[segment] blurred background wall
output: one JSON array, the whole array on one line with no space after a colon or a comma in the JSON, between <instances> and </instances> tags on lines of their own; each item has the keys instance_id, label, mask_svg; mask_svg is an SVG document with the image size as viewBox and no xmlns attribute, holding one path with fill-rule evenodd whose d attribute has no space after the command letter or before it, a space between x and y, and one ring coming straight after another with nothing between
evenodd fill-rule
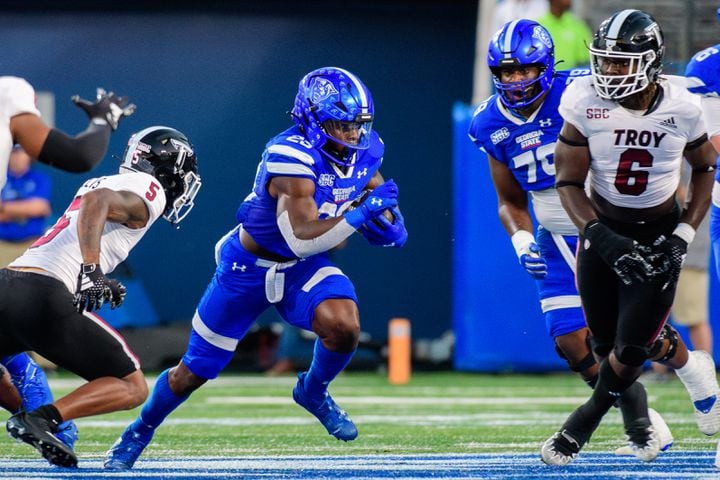
<instances>
[{"instance_id":1,"label":"blurred background wall","mask_svg":"<svg viewBox=\"0 0 720 480\"><path fill-rule=\"evenodd\" d=\"M139 108L113 136L109 153L120 156L130 133L152 124L166 124L187 133L197 147L203 184L195 209L178 231L160 221L132 253L127 266L138 283L135 309L129 291L127 308L116 321L126 324L186 325L214 269L213 247L217 239L233 226L236 207L249 190L265 141L291 124L288 115L301 76L322 65L340 65L356 73L371 89L376 105L375 127L387 144L383 175L397 180L411 240L400 250L371 248L359 237L335 255L338 263L354 281L360 298L363 329L375 338L385 339L389 317L404 316L412 320L414 338L436 338L453 330L462 359L456 356L456 367L467 369L565 368L556 359L543 325L531 282L517 265L512 249L497 219L494 193L483 159L465 137L462 122L472 98L476 37L490 34L477 30L483 5L492 8L497 0L391 0L345 4L324 0L174 1L93 1L7 0L0 3L0 73L21 76L54 99L55 124L73 134L86 125L85 117L69 100L74 93L90 98L99 85L130 96ZM655 15L667 33L668 71L680 72L692 52L717 41L716 0L609 0L602 2L575 0L575 10L593 29L614 10L642 7ZM54 179L53 212L58 216L85 177L48 170ZM118 163L109 156L93 174L114 174ZM485 355L502 355L491 362Z\"/></svg>"}]
</instances>

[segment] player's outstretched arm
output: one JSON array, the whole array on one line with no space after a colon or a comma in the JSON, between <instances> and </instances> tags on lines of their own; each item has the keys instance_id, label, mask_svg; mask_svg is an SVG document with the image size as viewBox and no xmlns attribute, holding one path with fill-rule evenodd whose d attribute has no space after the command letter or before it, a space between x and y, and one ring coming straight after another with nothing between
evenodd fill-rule
<instances>
[{"instance_id":1,"label":"player's outstretched arm","mask_svg":"<svg viewBox=\"0 0 720 480\"><path fill-rule=\"evenodd\" d=\"M107 151L111 132L116 129L121 119L134 113L135 105L129 103L127 97L119 97L102 89L98 89L96 101L92 102L81 99L77 96L73 97L72 101L88 115L90 122L86 130L73 137L57 129L52 129L44 123L40 117L28 113L15 116L10 119L10 128L15 142L20 144L31 156L42 162L70 172L87 172L99 163Z\"/></svg>"}]
</instances>

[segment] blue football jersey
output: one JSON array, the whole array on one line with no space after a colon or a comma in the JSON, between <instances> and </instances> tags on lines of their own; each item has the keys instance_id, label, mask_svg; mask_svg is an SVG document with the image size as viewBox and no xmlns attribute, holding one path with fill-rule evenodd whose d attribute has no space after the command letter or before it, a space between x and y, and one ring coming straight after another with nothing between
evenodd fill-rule
<instances>
[{"instance_id":1,"label":"blue football jersey","mask_svg":"<svg viewBox=\"0 0 720 480\"><path fill-rule=\"evenodd\" d=\"M308 142L298 127L294 126L273 138L267 143L257 170L252 191L241 204L236 215L237 220L259 245L270 252L288 258L296 258L282 236L276 221L277 215L277 200L268 194L267 185L274 176L307 178L315 182L315 192L314 197L319 213L319 219L341 216L354 200L360 196L365 187L380 167L384 152L384 144L375 131L371 132L370 147L364 150L356 150L354 164L345 171L329 160Z\"/></svg>"},{"instance_id":2,"label":"blue football jersey","mask_svg":"<svg viewBox=\"0 0 720 480\"><path fill-rule=\"evenodd\" d=\"M549 91L541 107L529 119L519 118L503 107L497 93L478 106L474 113L468 133L473 142L492 157L508 166L521 186L526 191L543 190L554 186L555 180L554 151L556 140L563 124L563 119L558 112L558 108L561 96L566 86L576 78L590 74L588 69L575 69L556 72Z\"/></svg>"},{"instance_id":3,"label":"blue football jersey","mask_svg":"<svg viewBox=\"0 0 720 480\"><path fill-rule=\"evenodd\" d=\"M711 47L705 49L695 54L686 67L685 76L692 80L697 78L697 81L692 81L687 89L694 93L703 95L720 96L720 43Z\"/></svg>"}]
</instances>

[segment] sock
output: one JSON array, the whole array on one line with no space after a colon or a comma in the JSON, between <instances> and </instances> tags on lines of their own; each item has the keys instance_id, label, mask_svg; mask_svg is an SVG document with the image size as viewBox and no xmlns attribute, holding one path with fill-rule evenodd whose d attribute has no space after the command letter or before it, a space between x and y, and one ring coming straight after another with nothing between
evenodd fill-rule
<instances>
[{"instance_id":1,"label":"sock","mask_svg":"<svg viewBox=\"0 0 720 480\"><path fill-rule=\"evenodd\" d=\"M692 354L694 352L689 352L688 359L684 366L675 370L678 377L686 388L693 402L703 400L716 394L714 382L709 383L705 381L707 376L703 371L702 366Z\"/></svg>"},{"instance_id":2,"label":"sock","mask_svg":"<svg viewBox=\"0 0 720 480\"><path fill-rule=\"evenodd\" d=\"M589 378L583 378L583 381L592 389L594 389L597 383L598 379L598 375L595 375Z\"/></svg>"},{"instance_id":3,"label":"sock","mask_svg":"<svg viewBox=\"0 0 720 480\"><path fill-rule=\"evenodd\" d=\"M649 419L646 389L642 384L637 381L625 390L620 398L619 403L623 418L624 425L628 426L632 422L640 418L645 417Z\"/></svg>"},{"instance_id":4,"label":"sock","mask_svg":"<svg viewBox=\"0 0 720 480\"><path fill-rule=\"evenodd\" d=\"M346 353L333 352L327 349L318 337L315 342L313 358L311 364L304 381L304 388L306 393L312 398L322 398L327 390L328 384L348 365L356 350Z\"/></svg>"},{"instance_id":5,"label":"sock","mask_svg":"<svg viewBox=\"0 0 720 480\"><path fill-rule=\"evenodd\" d=\"M0 359L0 363L2 363L11 375L11 376L15 376L24 374L27 368L32 362L32 360L28 354L23 352L18 354L14 355L7 356Z\"/></svg>"},{"instance_id":6,"label":"sock","mask_svg":"<svg viewBox=\"0 0 720 480\"><path fill-rule=\"evenodd\" d=\"M169 368L160 374L157 380L148 400L143 407L139 416L132 425L133 429L142 433L148 433L158 427L168 415L187 399L191 395L180 396L176 395L171 389L169 383L168 376Z\"/></svg>"},{"instance_id":7,"label":"sock","mask_svg":"<svg viewBox=\"0 0 720 480\"><path fill-rule=\"evenodd\" d=\"M583 416L591 420L589 422L599 421L622 395L635 381L635 379L623 379L616 374L609 363L607 359L601 361L597 383L589 400L578 409L582 411Z\"/></svg>"},{"instance_id":8,"label":"sock","mask_svg":"<svg viewBox=\"0 0 720 480\"><path fill-rule=\"evenodd\" d=\"M48 404L40 407L33 411L32 415L41 417L50 421L54 425L57 431L58 425L62 423L63 419L56 407L52 404Z\"/></svg>"}]
</instances>

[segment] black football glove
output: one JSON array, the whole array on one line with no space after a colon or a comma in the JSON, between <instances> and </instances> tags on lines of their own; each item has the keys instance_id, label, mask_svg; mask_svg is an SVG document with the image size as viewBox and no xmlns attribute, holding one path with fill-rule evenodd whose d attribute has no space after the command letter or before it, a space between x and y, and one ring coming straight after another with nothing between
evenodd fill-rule
<instances>
[{"instance_id":1,"label":"black football glove","mask_svg":"<svg viewBox=\"0 0 720 480\"><path fill-rule=\"evenodd\" d=\"M615 272L623 283L627 285L642 283L651 279L655 273L655 269L648 259L652 252L651 248L641 245L633 239L617 234L608 227L595 219L586 225L583 237L590 242L590 246Z\"/></svg>"},{"instance_id":2,"label":"black football glove","mask_svg":"<svg viewBox=\"0 0 720 480\"><path fill-rule=\"evenodd\" d=\"M679 276L687 254L688 243L677 235L671 235L669 238L662 235L653 244L653 251L655 258L654 262L657 275L663 282L662 290L665 291L668 287L677 283Z\"/></svg>"},{"instance_id":3,"label":"black football glove","mask_svg":"<svg viewBox=\"0 0 720 480\"><path fill-rule=\"evenodd\" d=\"M83 110L93 122L97 120L107 123L113 130L116 130L121 119L129 116L134 113L136 106L130 103L127 97L119 97L112 92L107 92L102 88L97 88L97 94L95 104L76 95L71 98L74 104Z\"/></svg>"},{"instance_id":4,"label":"black football glove","mask_svg":"<svg viewBox=\"0 0 720 480\"><path fill-rule=\"evenodd\" d=\"M101 269L99 264L82 264L80 272L78 276L78 281L73 304L81 314L85 309L89 312L100 309L105 302L110 302L111 308L113 309L119 306L123 302L126 295L126 287L116 280L105 277Z\"/></svg>"}]
</instances>

